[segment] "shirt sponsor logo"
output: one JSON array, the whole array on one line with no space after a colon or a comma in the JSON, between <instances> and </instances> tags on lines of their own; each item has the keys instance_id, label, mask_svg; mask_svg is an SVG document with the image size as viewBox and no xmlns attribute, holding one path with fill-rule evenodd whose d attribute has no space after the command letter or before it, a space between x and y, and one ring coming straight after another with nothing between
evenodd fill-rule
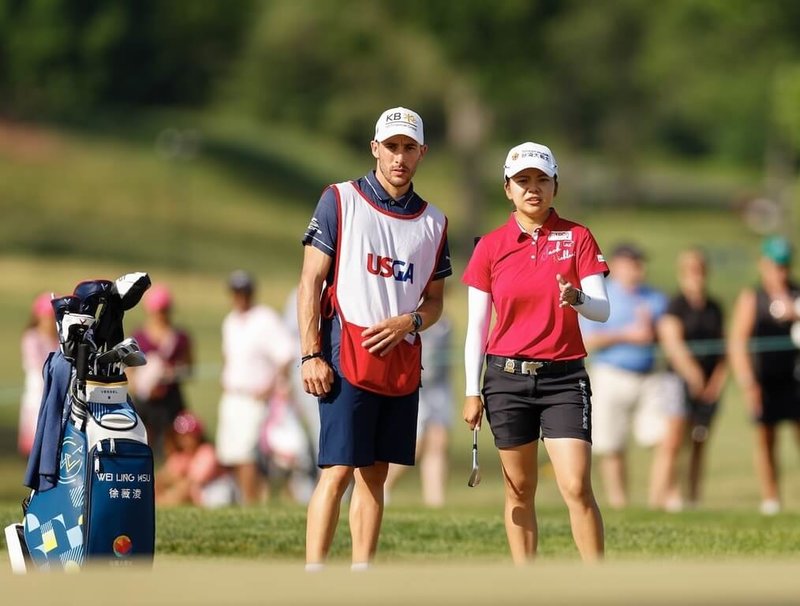
<instances>
[{"instance_id":1,"label":"shirt sponsor logo","mask_svg":"<svg viewBox=\"0 0 800 606\"><path fill-rule=\"evenodd\" d=\"M548 241L572 241L572 231L561 231L559 232L551 232L548 236Z\"/></svg>"},{"instance_id":2,"label":"shirt sponsor logo","mask_svg":"<svg viewBox=\"0 0 800 606\"><path fill-rule=\"evenodd\" d=\"M560 261L569 260L575 256L574 247L574 243L570 240L566 241L562 240L557 240L555 246L553 246L547 251L547 255L554 257L555 260Z\"/></svg>"},{"instance_id":3,"label":"shirt sponsor logo","mask_svg":"<svg viewBox=\"0 0 800 606\"><path fill-rule=\"evenodd\" d=\"M392 277L397 281L403 282L407 281L413 284L413 280L414 264L408 261L396 260L389 257L385 257L372 253L368 253L366 263L367 271L371 274L386 278Z\"/></svg>"},{"instance_id":4,"label":"shirt sponsor logo","mask_svg":"<svg viewBox=\"0 0 800 606\"><path fill-rule=\"evenodd\" d=\"M319 223L316 217L313 217L310 222L305 233L310 234L322 233L319 227Z\"/></svg>"}]
</instances>

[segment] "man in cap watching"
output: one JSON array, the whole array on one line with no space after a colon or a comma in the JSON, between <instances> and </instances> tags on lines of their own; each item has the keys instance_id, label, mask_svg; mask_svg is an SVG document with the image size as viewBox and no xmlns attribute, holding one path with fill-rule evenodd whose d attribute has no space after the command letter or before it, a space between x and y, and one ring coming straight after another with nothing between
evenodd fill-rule
<instances>
[{"instance_id":1,"label":"man in cap watching","mask_svg":"<svg viewBox=\"0 0 800 606\"><path fill-rule=\"evenodd\" d=\"M629 430L633 424L633 435L642 446L654 446L661 440L665 426L663 394L663 375L654 372L655 358L656 322L666 309L668 302L666 295L645 284L645 254L636 244L625 242L617 245L612 251L609 263L611 272L607 282L611 313L606 323L602 324L578 317L590 361L589 372L593 395L592 422L593 452L601 456L600 469L608 504L613 508L624 508L628 503L627 468L625 456Z\"/></svg>"},{"instance_id":2,"label":"man in cap watching","mask_svg":"<svg viewBox=\"0 0 800 606\"><path fill-rule=\"evenodd\" d=\"M263 483L257 463L259 433L266 417L268 400L283 377L287 377L289 364L294 358L294 340L284 325L279 314L272 309L254 302L255 284L253 277L243 270L238 270L229 275L228 284L232 299L232 308L223 321L222 330L223 363L222 378L223 395L220 402L216 442L217 452L220 464L234 471L242 503L248 505L257 503L262 496Z\"/></svg>"},{"instance_id":3,"label":"man in cap watching","mask_svg":"<svg viewBox=\"0 0 800 606\"><path fill-rule=\"evenodd\" d=\"M800 436L800 285L791 278L792 245L785 237L773 236L763 240L758 267L761 282L756 286L745 288L741 291L735 304L729 340L729 358L734 377L743 394L746 405L756 429L755 464L760 485L761 499L760 512L765 515L776 515L781 509L777 461L777 425L783 421L791 422Z\"/></svg>"},{"instance_id":4,"label":"man in cap watching","mask_svg":"<svg viewBox=\"0 0 800 606\"><path fill-rule=\"evenodd\" d=\"M305 390L319 398L320 422L319 481L308 507L306 546L307 570L320 569L327 555L337 526L341 499L352 479L355 483L350 506L353 569L367 568L376 550L384 506L384 485L390 463L414 465L420 372L420 340L417 333L433 325L442 313L444 278L452 274L446 236L447 221L442 212L422 199L413 188L412 179L427 150L421 117L413 111L399 106L385 111L378 119L370 146L376 168L357 180L332 185L324 191L302 241L305 248L303 268L298 289L298 320L301 343L301 370Z\"/></svg>"}]
</instances>

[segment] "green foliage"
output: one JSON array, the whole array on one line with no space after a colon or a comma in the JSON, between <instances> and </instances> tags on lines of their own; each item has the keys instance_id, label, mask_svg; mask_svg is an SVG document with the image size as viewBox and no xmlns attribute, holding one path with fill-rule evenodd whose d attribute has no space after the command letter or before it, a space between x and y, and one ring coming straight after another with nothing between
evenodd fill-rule
<instances>
[{"instance_id":1,"label":"green foliage","mask_svg":"<svg viewBox=\"0 0 800 606\"><path fill-rule=\"evenodd\" d=\"M220 103L268 122L300 125L362 146L378 110L396 104L412 105L424 114L432 142L443 139L448 128L456 128L452 103L477 103L480 112L491 120L493 139L515 142L522 134L612 154L627 172L643 149L738 163L761 162L768 142L780 136L791 100L783 98L800 57L800 5L793 0L666 0L656 3L627 0L594 3L571 0L512 0L490 3L479 0L410 0L400 5L382 0L241 0L73 2L65 0L7 0L0 5L0 110L12 115L86 118L101 109L158 105L209 106Z\"/></svg>"},{"instance_id":2,"label":"green foliage","mask_svg":"<svg viewBox=\"0 0 800 606\"><path fill-rule=\"evenodd\" d=\"M363 146L374 124L377 109L402 104L413 106L432 118L438 113L436 102L442 98L448 72L441 60L438 43L430 36L406 26L398 8L385 3L350 0L339 2L317 2L313 0L298 0L291 2L268 2L250 34L236 81L229 90L248 110L270 122L292 122ZM436 119L430 119L430 132L436 132Z\"/></svg>"},{"instance_id":3,"label":"green foliage","mask_svg":"<svg viewBox=\"0 0 800 606\"><path fill-rule=\"evenodd\" d=\"M84 119L100 108L165 104L198 105L208 101L213 83L224 74L228 64L235 56L242 30L249 17L250 0L241 0L231 3L213 0L162 2L155 0L133 0L74 2L67 0L32 0L28 2L4 2L0 14L0 86L5 92L0 103L0 110L22 117L43 116Z\"/></svg>"}]
</instances>

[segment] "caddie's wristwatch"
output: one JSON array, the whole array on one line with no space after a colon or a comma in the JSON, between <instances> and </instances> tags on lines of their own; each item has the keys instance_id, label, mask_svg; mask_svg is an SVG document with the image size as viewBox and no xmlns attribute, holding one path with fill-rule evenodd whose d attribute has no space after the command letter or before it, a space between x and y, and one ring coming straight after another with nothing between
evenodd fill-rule
<instances>
[{"instance_id":1,"label":"caddie's wristwatch","mask_svg":"<svg viewBox=\"0 0 800 606\"><path fill-rule=\"evenodd\" d=\"M573 306L578 306L582 305L585 301L585 295L582 290L576 289L576 300Z\"/></svg>"},{"instance_id":2,"label":"caddie's wristwatch","mask_svg":"<svg viewBox=\"0 0 800 606\"><path fill-rule=\"evenodd\" d=\"M420 329L422 325L423 321L421 316L417 311L409 313L412 319L413 324L413 328L412 333L417 333Z\"/></svg>"}]
</instances>

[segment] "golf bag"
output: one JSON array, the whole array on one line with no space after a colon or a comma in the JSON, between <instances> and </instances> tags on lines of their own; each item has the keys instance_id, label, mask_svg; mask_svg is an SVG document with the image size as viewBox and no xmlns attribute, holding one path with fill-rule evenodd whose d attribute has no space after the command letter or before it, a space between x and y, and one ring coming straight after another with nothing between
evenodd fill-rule
<instances>
[{"instance_id":1,"label":"golf bag","mask_svg":"<svg viewBox=\"0 0 800 606\"><path fill-rule=\"evenodd\" d=\"M123 339L122 320L125 311L135 306L151 283L146 273L128 274L113 282L102 280L80 282L71 296L52 299L60 340L60 350L51 354L44 367L45 389L39 415L36 440L24 482L33 490L23 503L23 524L13 524L4 529L13 571L22 573L32 565L38 569L77 569L89 562L102 561L123 565L152 562L155 545L155 519L153 457L143 424L129 398L124 368L147 363L134 338Z\"/></svg>"}]
</instances>

